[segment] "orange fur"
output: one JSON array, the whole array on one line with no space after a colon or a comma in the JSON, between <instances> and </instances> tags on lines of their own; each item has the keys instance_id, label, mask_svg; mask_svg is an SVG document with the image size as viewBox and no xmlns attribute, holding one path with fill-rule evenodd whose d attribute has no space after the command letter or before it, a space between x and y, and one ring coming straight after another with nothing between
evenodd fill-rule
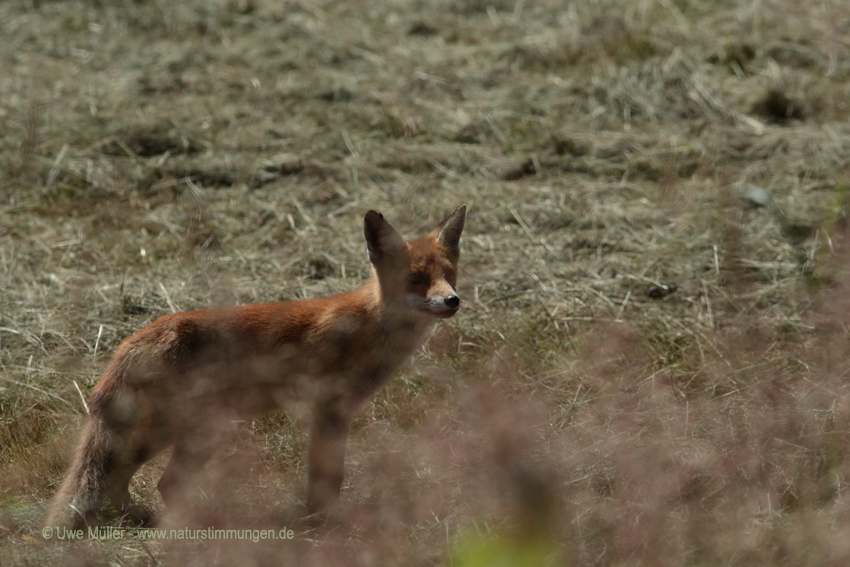
<instances>
[{"instance_id":1,"label":"orange fur","mask_svg":"<svg viewBox=\"0 0 850 567\"><path fill-rule=\"evenodd\" d=\"M89 414L67 473L49 509L44 525L83 526L107 502L144 522L145 513L133 505L127 486L140 465L171 445L175 449L157 486L167 507L180 502L190 477L202 467L227 435L231 422L281 407L287 400L304 399L313 401L314 413L308 457L309 473L307 503L311 511L332 509L337 503L343 476L344 448L349 424L356 409L379 388L424 340L437 318L453 316L459 305L455 287L460 237L467 209L463 205L426 236L406 243L381 214L369 210L364 219L364 231L374 276L359 290L326 298L200 310L165 315L121 342L89 400Z\"/></svg>"}]
</instances>

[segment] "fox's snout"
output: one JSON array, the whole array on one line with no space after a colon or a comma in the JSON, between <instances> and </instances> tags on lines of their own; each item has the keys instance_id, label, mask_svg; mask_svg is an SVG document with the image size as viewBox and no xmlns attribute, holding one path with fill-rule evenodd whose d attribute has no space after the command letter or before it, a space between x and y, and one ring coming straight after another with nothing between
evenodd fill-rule
<instances>
[{"instance_id":1,"label":"fox's snout","mask_svg":"<svg viewBox=\"0 0 850 567\"><path fill-rule=\"evenodd\" d=\"M408 295L408 303L411 307L435 317L442 318L450 318L458 311L460 304L460 298L453 292L447 295L431 294L424 298L420 296L412 294Z\"/></svg>"},{"instance_id":2,"label":"fox's snout","mask_svg":"<svg viewBox=\"0 0 850 567\"><path fill-rule=\"evenodd\" d=\"M458 310L460 303L460 299L455 293L444 297L440 296L430 299L436 305L436 309L431 312L439 318L448 318L453 316Z\"/></svg>"}]
</instances>

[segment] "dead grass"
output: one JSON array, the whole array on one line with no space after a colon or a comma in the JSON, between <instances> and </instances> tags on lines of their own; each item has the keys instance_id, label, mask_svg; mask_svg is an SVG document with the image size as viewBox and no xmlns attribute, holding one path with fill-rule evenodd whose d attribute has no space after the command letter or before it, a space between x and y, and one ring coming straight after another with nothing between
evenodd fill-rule
<instances>
[{"instance_id":1,"label":"dead grass","mask_svg":"<svg viewBox=\"0 0 850 567\"><path fill-rule=\"evenodd\" d=\"M0 322L0 548L12 563L228 564L411 565L563 564L586 565L844 565L850 556L845 476L850 472L846 244L850 98L850 11L840 2L607 1L569 4L554 1L390 0L379 2L218 1L62 2L18 0L0 5ZM114 346L137 328L172 310L318 296L355 288L368 274L360 229L363 211L377 207L408 235L420 233L461 202L470 203L459 284L465 307L357 418L347 460L346 517L335 526L308 526L298 514L305 478L303 408L244 424L199 481L196 522L236 528L295 528L292 541L92 542L43 547L37 541L40 517L61 476L89 393ZM155 506L159 461L144 468L131 487L140 500ZM738 195L754 184L770 193L775 207L751 208Z\"/></svg>"}]
</instances>

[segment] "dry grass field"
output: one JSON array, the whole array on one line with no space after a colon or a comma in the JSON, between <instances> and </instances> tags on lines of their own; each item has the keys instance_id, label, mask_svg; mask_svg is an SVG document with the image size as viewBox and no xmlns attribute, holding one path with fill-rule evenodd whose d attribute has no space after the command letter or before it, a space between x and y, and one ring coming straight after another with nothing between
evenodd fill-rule
<instances>
[{"instance_id":1,"label":"dry grass field","mask_svg":"<svg viewBox=\"0 0 850 567\"><path fill-rule=\"evenodd\" d=\"M850 225L850 3L839 0L372 0L7 0L0 7L0 565L308 565L841 566L850 564ZM303 519L307 414L302 407L241 424L194 485L193 510L170 518L171 525L294 532L291 540L132 539L42 542L40 518L62 475L85 412L84 402L115 346L136 329L170 311L320 296L357 288L369 274L361 221L367 209L381 210L407 237L421 234L463 202L471 207L462 239L459 315L440 324L428 344L358 416L349 442L341 519L323 525ZM130 488L139 502L159 507L155 485L165 459L144 466Z\"/></svg>"}]
</instances>

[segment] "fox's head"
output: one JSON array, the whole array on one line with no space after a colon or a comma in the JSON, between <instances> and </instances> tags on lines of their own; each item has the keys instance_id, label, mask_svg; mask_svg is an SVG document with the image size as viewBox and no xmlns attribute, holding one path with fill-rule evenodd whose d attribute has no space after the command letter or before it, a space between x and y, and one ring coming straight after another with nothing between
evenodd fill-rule
<instances>
[{"instance_id":1,"label":"fox's head","mask_svg":"<svg viewBox=\"0 0 850 567\"><path fill-rule=\"evenodd\" d=\"M466 205L462 205L425 236L411 241L405 241L394 227L378 212L371 210L365 214L364 231L370 259L377 275L383 299L393 303L401 302L416 312L440 318L452 317L459 309L460 299L455 290L459 252L459 239L465 223Z\"/></svg>"}]
</instances>

